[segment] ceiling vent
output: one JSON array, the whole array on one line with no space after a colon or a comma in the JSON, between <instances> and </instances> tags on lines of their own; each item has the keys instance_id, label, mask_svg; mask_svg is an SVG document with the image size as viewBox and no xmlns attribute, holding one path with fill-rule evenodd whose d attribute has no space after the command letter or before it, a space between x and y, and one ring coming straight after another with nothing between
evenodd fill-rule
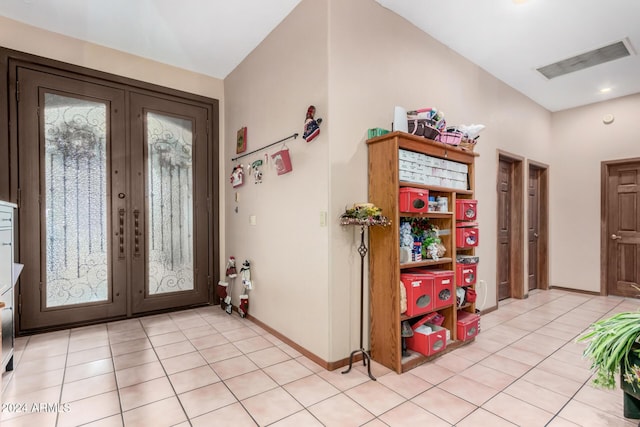
<instances>
[{"instance_id":1,"label":"ceiling vent","mask_svg":"<svg viewBox=\"0 0 640 427\"><path fill-rule=\"evenodd\" d=\"M564 60L542 67L536 69L543 75L548 79L551 79L597 65L608 62L631 55L630 49L623 40Z\"/></svg>"}]
</instances>

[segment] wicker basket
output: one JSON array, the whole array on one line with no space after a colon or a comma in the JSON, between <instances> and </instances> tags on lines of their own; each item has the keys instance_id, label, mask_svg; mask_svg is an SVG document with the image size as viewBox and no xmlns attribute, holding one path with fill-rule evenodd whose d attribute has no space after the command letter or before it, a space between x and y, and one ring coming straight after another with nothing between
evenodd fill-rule
<instances>
[{"instance_id":1,"label":"wicker basket","mask_svg":"<svg viewBox=\"0 0 640 427\"><path fill-rule=\"evenodd\" d=\"M459 146L464 150L470 151L474 151L475 145L476 145L476 141L475 140L463 139L460 142Z\"/></svg>"}]
</instances>

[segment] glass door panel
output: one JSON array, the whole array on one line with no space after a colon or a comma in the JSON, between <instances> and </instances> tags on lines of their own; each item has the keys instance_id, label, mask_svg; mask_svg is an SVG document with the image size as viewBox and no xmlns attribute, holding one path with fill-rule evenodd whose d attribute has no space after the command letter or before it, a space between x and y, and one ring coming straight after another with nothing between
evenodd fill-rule
<instances>
[{"instance_id":1,"label":"glass door panel","mask_svg":"<svg viewBox=\"0 0 640 427\"><path fill-rule=\"evenodd\" d=\"M133 239L133 257L131 261L132 313L140 313L206 303L209 298L210 267L209 262L210 215L208 203L210 185L207 134L206 130L208 113L206 109L176 99L164 98L136 93L131 95L131 162L132 166L131 199Z\"/></svg>"},{"instance_id":2,"label":"glass door panel","mask_svg":"<svg viewBox=\"0 0 640 427\"><path fill-rule=\"evenodd\" d=\"M44 93L44 167L45 211L46 223L44 232L46 269L45 280L47 308L108 300L110 291L109 286L107 227L107 154L106 149L107 131L106 127L107 109L106 104L50 93Z\"/></svg>"},{"instance_id":3,"label":"glass door panel","mask_svg":"<svg viewBox=\"0 0 640 427\"><path fill-rule=\"evenodd\" d=\"M19 236L19 258L24 265L20 280L21 309L19 329L24 332L127 315L127 265L126 254L129 237L124 228L125 221L117 213L127 214L125 99L122 90L18 66L17 77L20 81L21 95L17 107L18 140Z\"/></svg>"},{"instance_id":4,"label":"glass door panel","mask_svg":"<svg viewBox=\"0 0 640 427\"><path fill-rule=\"evenodd\" d=\"M147 257L148 283L147 293L150 295L194 289L193 240L193 132L191 121L152 112L146 113L147 171L146 189L148 208L148 253Z\"/></svg>"}]
</instances>

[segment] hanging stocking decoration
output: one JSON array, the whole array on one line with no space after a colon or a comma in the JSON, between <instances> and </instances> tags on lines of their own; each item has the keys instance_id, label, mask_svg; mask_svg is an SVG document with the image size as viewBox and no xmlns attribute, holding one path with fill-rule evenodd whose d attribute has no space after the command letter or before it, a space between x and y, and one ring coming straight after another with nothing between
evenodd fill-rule
<instances>
[{"instance_id":1,"label":"hanging stocking decoration","mask_svg":"<svg viewBox=\"0 0 640 427\"><path fill-rule=\"evenodd\" d=\"M219 281L217 287L217 294L220 300L220 306L222 310L226 309L226 300L228 295L227 292L228 286L228 282L223 281Z\"/></svg>"}]
</instances>

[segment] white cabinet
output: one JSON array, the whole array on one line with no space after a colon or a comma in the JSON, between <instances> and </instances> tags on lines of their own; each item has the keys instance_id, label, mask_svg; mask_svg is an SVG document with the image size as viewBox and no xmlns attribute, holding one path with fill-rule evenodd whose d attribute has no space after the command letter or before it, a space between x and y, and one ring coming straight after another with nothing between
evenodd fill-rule
<instances>
[{"instance_id":1,"label":"white cabinet","mask_svg":"<svg viewBox=\"0 0 640 427\"><path fill-rule=\"evenodd\" d=\"M0 201L0 308L2 337L1 370L13 370L14 318L14 296L13 289L17 277L14 277L14 227L14 210L16 206L10 203Z\"/></svg>"}]
</instances>

